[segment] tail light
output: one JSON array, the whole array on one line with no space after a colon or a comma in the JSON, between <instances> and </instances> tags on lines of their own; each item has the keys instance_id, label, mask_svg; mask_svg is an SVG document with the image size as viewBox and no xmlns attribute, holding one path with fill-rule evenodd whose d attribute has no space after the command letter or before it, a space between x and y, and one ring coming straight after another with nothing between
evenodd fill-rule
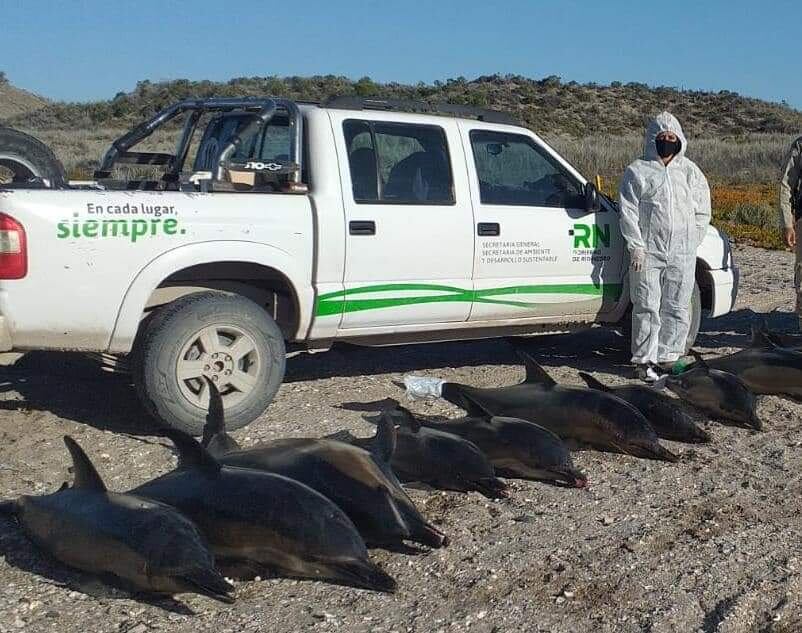
<instances>
[{"instance_id":1,"label":"tail light","mask_svg":"<svg viewBox=\"0 0 802 633\"><path fill-rule=\"evenodd\" d=\"M0 213L0 280L23 279L27 273L27 248L25 231L22 225L11 216Z\"/></svg>"}]
</instances>

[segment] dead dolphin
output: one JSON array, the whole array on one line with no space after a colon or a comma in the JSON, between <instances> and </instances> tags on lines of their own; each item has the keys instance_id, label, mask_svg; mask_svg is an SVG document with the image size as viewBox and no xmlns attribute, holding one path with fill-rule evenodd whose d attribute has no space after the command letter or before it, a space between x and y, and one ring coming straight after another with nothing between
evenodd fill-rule
<instances>
[{"instance_id":1,"label":"dead dolphin","mask_svg":"<svg viewBox=\"0 0 802 633\"><path fill-rule=\"evenodd\" d=\"M752 336L753 346L729 355L707 360L707 365L711 368L737 375L753 393L760 394L787 395L802 400L802 352L780 346L762 331L753 325Z\"/></svg>"},{"instance_id":2,"label":"dead dolphin","mask_svg":"<svg viewBox=\"0 0 802 633\"><path fill-rule=\"evenodd\" d=\"M488 456L497 474L504 477L563 482L573 487L582 488L587 486L587 476L574 466L568 448L556 434L540 425L522 419L492 415L470 394L465 394L469 415L462 418L440 421L419 420L424 426L463 437L476 444Z\"/></svg>"},{"instance_id":3,"label":"dead dolphin","mask_svg":"<svg viewBox=\"0 0 802 633\"><path fill-rule=\"evenodd\" d=\"M591 375L584 372L579 372L579 376L587 383L590 388L608 392L626 401L640 411L649 422L659 437L663 439L689 443L698 443L710 441L710 435L696 424L691 416L678 405L676 400L666 395L653 387L636 384L628 384L611 387L602 383Z\"/></svg>"},{"instance_id":4,"label":"dead dolphin","mask_svg":"<svg viewBox=\"0 0 802 633\"><path fill-rule=\"evenodd\" d=\"M14 516L24 531L32 541L59 561L71 567L111 579L117 584L134 591L170 595L187 592L197 593L228 603L234 602L228 594L233 588L214 567L214 560L200 531L192 522L172 507L136 496L108 491L88 457L71 437L65 436L64 441L73 459L74 483L71 488L65 484L58 492L41 496L26 496L0 504L0 510Z\"/></svg>"},{"instance_id":5,"label":"dead dolphin","mask_svg":"<svg viewBox=\"0 0 802 633\"><path fill-rule=\"evenodd\" d=\"M713 368L697 352L691 351L696 359L695 363L678 375L666 375L659 381L665 383L666 387L683 399L716 419L732 421L759 430L763 427L756 413L756 396L739 377L731 373Z\"/></svg>"},{"instance_id":6,"label":"dead dolphin","mask_svg":"<svg viewBox=\"0 0 802 633\"><path fill-rule=\"evenodd\" d=\"M794 333L784 333L770 330L765 319L759 319L757 324L753 322L751 328L752 338L751 345L754 347L765 347L767 339L777 347L798 351L802 351L802 334Z\"/></svg>"},{"instance_id":7,"label":"dead dolphin","mask_svg":"<svg viewBox=\"0 0 802 633\"><path fill-rule=\"evenodd\" d=\"M218 560L218 565L234 575L255 575L268 570L283 576L328 581L377 591L392 592L395 588L395 581L370 561L365 544L356 528L344 512L330 500L302 483L274 473L222 465L188 434L166 428L163 433L173 441L179 454L178 469L135 488L131 493L172 505L190 517L205 535Z\"/></svg>"},{"instance_id":8,"label":"dead dolphin","mask_svg":"<svg viewBox=\"0 0 802 633\"><path fill-rule=\"evenodd\" d=\"M477 405L484 411L497 416L506 416L528 420L548 429L572 445L588 445L599 449L624 453L639 457L676 462L678 457L660 444L657 435L644 416L630 404L611 394L585 388L559 385L527 353L519 352L526 365L526 379L521 384L499 388L479 388L447 382L442 385L442 397L470 412L475 411Z\"/></svg>"},{"instance_id":9,"label":"dead dolphin","mask_svg":"<svg viewBox=\"0 0 802 633\"><path fill-rule=\"evenodd\" d=\"M421 431L435 431L442 434L459 437L474 444L487 456L496 474L503 477L563 482L573 487L586 487L587 476L574 466L568 449L559 437L552 432L534 423L522 419L494 417L466 394L470 415L462 418L446 420L435 420L413 415L405 409L410 418L405 424L421 426ZM357 405L361 409L379 404L398 404L388 399L382 402ZM354 408L355 402L344 408Z\"/></svg>"},{"instance_id":10,"label":"dead dolphin","mask_svg":"<svg viewBox=\"0 0 802 633\"><path fill-rule=\"evenodd\" d=\"M432 547L441 547L447 544L447 537L424 519L393 474L389 465L395 446L395 430L392 423L380 425L371 452L345 442L328 439L306 438L292 438L273 440L248 449L240 449L233 438L226 433L222 404L218 406L219 394L213 384L210 388L210 413L204 433L209 450L222 464L271 472L299 481L327 497L340 507L354 523L367 543L372 546L400 547L405 539Z\"/></svg>"},{"instance_id":11,"label":"dead dolphin","mask_svg":"<svg viewBox=\"0 0 802 633\"><path fill-rule=\"evenodd\" d=\"M392 469L401 481L407 483L416 482L428 484L435 488L462 492L477 491L489 498L506 498L506 484L495 476L494 467L477 445L462 437L437 429L423 427L411 412L393 401L389 408L385 408L378 417L365 416L366 420L379 424L392 424L396 426L396 444L390 463ZM352 443L371 450L380 439L378 431L374 438L358 438L351 436Z\"/></svg>"}]
</instances>

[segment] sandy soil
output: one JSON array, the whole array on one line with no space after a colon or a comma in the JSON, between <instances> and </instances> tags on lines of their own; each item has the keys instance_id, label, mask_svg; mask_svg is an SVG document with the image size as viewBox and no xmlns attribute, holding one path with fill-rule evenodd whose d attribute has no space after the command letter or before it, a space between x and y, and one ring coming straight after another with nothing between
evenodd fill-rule
<instances>
[{"instance_id":1,"label":"sandy soil","mask_svg":"<svg viewBox=\"0 0 802 633\"><path fill-rule=\"evenodd\" d=\"M182 631L381 631L728 632L794 632L802 630L802 437L799 420L802 404L767 396L758 407L766 428L762 434L701 420L713 437L712 444L697 446L667 443L683 457L674 465L591 451L576 453L575 462L591 476L586 491L513 480L511 499L493 503L476 494L411 491L416 502L453 540L448 548L412 556L374 551L372 557L398 580L398 593L390 596L308 582L269 580L237 583L235 604L229 607L198 596L182 595L175 601L142 601L59 566L38 552L10 521L0 518L0 631ZM125 379L100 373L76 358L32 353L0 369L0 497L52 491L71 477L61 435L70 433L87 449L110 488L122 491L171 468L173 457L160 438L148 436L144 415ZM337 408L344 401L368 401L401 394L392 382L411 372L488 386L515 382L523 373L508 341L499 340L389 349L340 348L322 355L296 357L289 362L287 380L276 401L261 419L234 435L244 443L292 435L321 435L345 428L367 435L371 427L355 412ZM751 312L781 308L769 318L773 327L792 329L792 255L740 246L736 254L743 273L738 311L705 324L698 348L724 354L746 344ZM572 335L542 337L522 343L561 381L579 384L577 369L590 370L611 383L626 380L629 370L619 337L608 330L597 329ZM446 403L412 403L422 413L458 413Z\"/></svg>"}]
</instances>

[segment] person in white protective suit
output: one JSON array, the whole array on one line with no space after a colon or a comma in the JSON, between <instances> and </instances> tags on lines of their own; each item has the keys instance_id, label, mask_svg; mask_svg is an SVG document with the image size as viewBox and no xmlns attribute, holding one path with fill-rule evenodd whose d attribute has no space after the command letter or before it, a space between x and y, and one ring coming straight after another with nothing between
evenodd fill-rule
<instances>
[{"instance_id":1,"label":"person in white protective suit","mask_svg":"<svg viewBox=\"0 0 802 633\"><path fill-rule=\"evenodd\" d=\"M624 174L620 187L620 226L630 254L630 289L632 305L632 361L636 366L636 376L647 381L657 380L659 368L667 369L683 355L690 326L690 305L695 279L696 251L706 232L711 216L710 190L707 180L697 165L686 157L687 142L677 118L667 112L663 112L648 124L645 136L643 157L630 164Z\"/></svg>"}]
</instances>

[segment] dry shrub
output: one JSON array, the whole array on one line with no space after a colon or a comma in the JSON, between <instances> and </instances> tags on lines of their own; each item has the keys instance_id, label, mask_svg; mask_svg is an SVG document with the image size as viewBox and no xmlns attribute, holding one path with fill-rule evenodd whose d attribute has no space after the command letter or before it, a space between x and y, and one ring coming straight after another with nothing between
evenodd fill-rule
<instances>
[{"instance_id":1,"label":"dry shrub","mask_svg":"<svg viewBox=\"0 0 802 633\"><path fill-rule=\"evenodd\" d=\"M735 185L773 184L778 180L783 159L793 139L791 135L773 134L753 134L739 137L707 138L694 138L690 140L688 156L697 163L711 183ZM593 178L598 173L608 185L604 189L608 193L616 190L620 179L627 165L643 154L643 138L639 135L595 135L582 138L563 136L546 137L551 145L588 178Z\"/></svg>"}]
</instances>

